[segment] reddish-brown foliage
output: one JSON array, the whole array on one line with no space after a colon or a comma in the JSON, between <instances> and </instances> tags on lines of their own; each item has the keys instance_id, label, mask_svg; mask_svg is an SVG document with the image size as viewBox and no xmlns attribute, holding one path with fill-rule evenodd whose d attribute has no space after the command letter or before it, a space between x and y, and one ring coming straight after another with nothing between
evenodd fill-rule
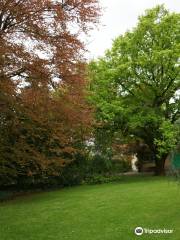
<instances>
[{"instance_id":1,"label":"reddish-brown foliage","mask_svg":"<svg viewBox=\"0 0 180 240\"><path fill-rule=\"evenodd\" d=\"M62 1L54 0L0 0L0 109L1 113L0 118L0 132L1 136L6 135L6 137L1 137L0 144L0 177L1 182L5 175L7 179L19 176L31 176L48 172L48 174L57 174L59 168L72 161L77 151L81 151L77 146L78 142L84 139L91 121L91 110L85 99L86 90L86 82L84 74L83 55L84 45L81 39L82 33L87 33L97 21L100 12L98 0L66 0Z\"/></svg>"}]
</instances>

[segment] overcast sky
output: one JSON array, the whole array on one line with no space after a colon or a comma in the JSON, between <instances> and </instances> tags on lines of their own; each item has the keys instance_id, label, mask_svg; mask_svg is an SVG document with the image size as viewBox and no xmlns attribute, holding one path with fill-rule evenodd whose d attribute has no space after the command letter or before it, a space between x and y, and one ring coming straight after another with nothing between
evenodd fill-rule
<instances>
[{"instance_id":1,"label":"overcast sky","mask_svg":"<svg viewBox=\"0 0 180 240\"><path fill-rule=\"evenodd\" d=\"M110 48L112 44L112 40L116 37L133 28L137 23L138 16L143 14L146 9L154 7L158 4L162 4L164 3L167 8L172 11L180 12L180 0L99 0L100 4L104 10L103 11L103 15L101 18L101 24L99 27L99 29L91 32L91 36L88 40L89 42L87 47L89 51L88 58L95 58L102 55L106 49Z\"/></svg>"}]
</instances>

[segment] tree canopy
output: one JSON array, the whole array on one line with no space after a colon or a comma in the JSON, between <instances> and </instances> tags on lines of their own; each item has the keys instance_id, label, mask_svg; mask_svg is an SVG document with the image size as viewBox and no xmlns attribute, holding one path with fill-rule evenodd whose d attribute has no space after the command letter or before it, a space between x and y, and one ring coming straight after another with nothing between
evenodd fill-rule
<instances>
[{"instance_id":1,"label":"tree canopy","mask_svg":"<svg viewBox=\"0 0 180 240\"><path fill-rule=\"evenodd\" d=\"M92 93L91 100L96 105L98 121L105 125L109 125L112 130L114 127L114 133L119 131L125 136L140 140L147 144L151 151L152 157L156 164L156 174L162 174L164 170L164 162L167 155L173 148L176 144L179 136L178 128L176 122L180 117L180 60L180 14L170 12L162 5L146 11L145 14L139 17L139 22L135 28L116 38L113 42L112 48L106 51L105 56L90 63L91 87Z\"/></svg>"},{"instance_id":2,"label":"tree canopy","mask_svg":"<svg viewBox=\"0 0 180 240\"><path fill-rule=\"evenodd\" d=\"M91 115L91 109L85 98L86 86L86 82L83 53L85 49L84 44L80 37L85 34L97 23L100 12L99 5L97 0L69 0L65 1L33 0L0 0L0 186L4 185L15 184L19 182L23 183L23 178L33 183L49 176L53 176L60 175L63 167L75 160L77 154L83 153L81 147L82 143L86 137L87 131L90 125Z\"/></svg>"}]
</instances>

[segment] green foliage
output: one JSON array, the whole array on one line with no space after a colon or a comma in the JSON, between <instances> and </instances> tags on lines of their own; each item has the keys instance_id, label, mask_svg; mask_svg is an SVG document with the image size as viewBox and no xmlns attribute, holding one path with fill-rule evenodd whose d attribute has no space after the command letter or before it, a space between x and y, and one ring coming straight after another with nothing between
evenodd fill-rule
<instances>
[{"instance_id":1,"label":"green foliage","mask_svg":"<svg viewBox=\"0 0 180 240\"><path fill-rule=\"evenodd\" d=\"M71 162L68 166L64 167L61 174L58 179L59 185L64 186L69 186L80 185L83 181L86 175L87 170L88 166L88 159L87 155L83 154L83 155L78 154L80 155L77 155L75 161Z\"/></svg>"},{"instance_id":2,"label":"green foliage","mask_svg":"<svg viewBox=\"0 0 180 240\"><path fill-rule=\"evenodd\" d=\"M105 175L107 176L95 174L89 177L85 178L85 183L88 184L92 185L99 184L114 182L122 181L122 176L114 175Z\"/></svg>"},{"instance_id":3,"label":"green foliage","mask_svg":"<svg viewBox=\"0 0 180 240\"><path fill-rule=\"evenodd\" d=\"M105 156L104 156L97 154L90 160L89 164L90 166L90 172L95 173L103 174L104 173L110 172L112 167L112 161Z\"/></svg>"},{"instance_id":4,"label":"green foliage","mask_svg":"<svg viewBox=\"0 0 180 240\"><path fill-rule=\"evenodd\" d=\"M175 126L170 123L172 122L167 121L163 121L160 127L159 128L161 139L156 139L154 140L156 145L158 149L158 156L160 159L163 155L164 154L171 151L173 149L175 149L179 135L180 132L178 127L175 127Z\"/></svg>"},{"instance_id":5,"label":"green foliage","mask_svg":"<svg viewBox=\"0 0 180 240\"><path fill-rule=\"evenodd\" d=\"M112 159L107 157L106 155L96 154L95 155L90 157L85 161L84 168L83 167L82 173L84 173L83 177L81 179L81 183L92 184L99 184L122 180L120 179L122 178L121 174L130 170L131 168L130 164L126 161L112 161ZM80 165L78 169L77 170L76 174L79 172L83 165ZM80 183L79 181L78 184Z\"/></svg>"},{"instance_id":6,"label":"green foliage","mask_svg":"<svg viewBox=\"0 0 180 240\"><path fill-rule=\"evenodd\" d=\"M96 105L96 115L98 121L109 126L113 133L120 132L125 137L132 136L136 139L140 139L149 146L156 160L161 161L174 146L177 142L177 137L175 123L180 117L180 96L178 91L180 87L179 55L180 51L180 14L175 13L171 13L165 9L163 5L161 5L146 11L145 15L141 16L137 25L132 31L127 32L123 35L116 38L111 49L107 51L104 57L90 63L89 67L91 75L91 88L92 92L91 99L92 103Z\"/></svg>"},{"instance_id":7,"label":"green foliage","mask_svg":"<svg viewBox=\"0 0 180 240\"><path fill-rule=\"evenodd\" d=\"M111 172L116 174L117 172L117 174L120 173L127 172L132 170L130 162L129 162L126 160L119 160L117 161L113 161L112 166Z\"/></svg>"}]
</instances>

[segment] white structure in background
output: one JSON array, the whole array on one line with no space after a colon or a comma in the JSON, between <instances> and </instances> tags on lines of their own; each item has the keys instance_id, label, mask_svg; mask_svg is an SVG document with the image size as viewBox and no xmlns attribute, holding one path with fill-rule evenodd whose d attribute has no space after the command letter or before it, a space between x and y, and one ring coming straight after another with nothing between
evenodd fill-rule
<instances>
[{"instance_id":1,"label":"white structure in background","mask_svg":"<svg viewBox=\"0 0 180 240\"><path fill-rule=\"evenodd\" d=\"M132 171L137 172L138 172L137 164L138 160L137 156L136 155L135 153L132 158L131 163Z\"/></svg>"}]
</instances>

